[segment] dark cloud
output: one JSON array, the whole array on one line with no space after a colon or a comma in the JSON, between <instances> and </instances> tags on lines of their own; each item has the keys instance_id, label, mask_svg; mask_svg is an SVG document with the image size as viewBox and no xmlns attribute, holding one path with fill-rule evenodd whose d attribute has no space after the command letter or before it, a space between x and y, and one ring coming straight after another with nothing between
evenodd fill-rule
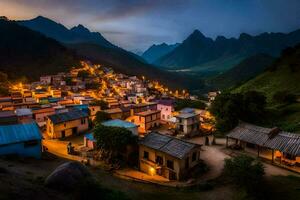
<instances>
[{"instance_id":1,"label":"dark cloud","mask_svg":"<svg viewBox=\"0 0 300 200\"><path fill-rule=\"evenodd\" d=\"M252 34L257 34L265 31L272 32L288 32L300 28L300 0L0 0L0 7L4 14L14 18L30 18L40 14L60 22L70 27L80 23L95 31L99 31L113 42L123 47L131 49L144 49L153 44L163 42L171 43L180 42L195 29L198 29L206 35L212 37L219 35L223 35L227 37L236 37L242 32L246 32Z\"/></svg>"}]
</instances>

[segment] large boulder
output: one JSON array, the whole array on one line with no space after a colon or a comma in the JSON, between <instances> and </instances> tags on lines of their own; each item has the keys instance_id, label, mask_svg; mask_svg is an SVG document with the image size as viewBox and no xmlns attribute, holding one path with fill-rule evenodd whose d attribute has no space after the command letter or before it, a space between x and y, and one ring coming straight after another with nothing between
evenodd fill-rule
<instances>
[{"instance_id":1,"label":"large boulder","mask_svg":"<svg viewBox=\"0 0 300 200\"><path fill-rule=\"evenodd\" d=\"M45 181L45 185L52 188L60 190L66 190L75 189L80 186L84 182L88 180L92 180L92 176L88 170L85 166L78 162L67 162L59 166L47 177Z\"/></svg>"}]
</instances>

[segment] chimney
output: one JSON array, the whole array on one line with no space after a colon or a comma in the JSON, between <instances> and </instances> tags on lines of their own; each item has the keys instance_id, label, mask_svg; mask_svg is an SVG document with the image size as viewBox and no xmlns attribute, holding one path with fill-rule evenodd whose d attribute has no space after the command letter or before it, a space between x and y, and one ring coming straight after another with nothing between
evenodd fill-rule
<instances>
[{"instance_id":1,"label":"chimney","mask_svg":"<svg viewBox=\"0 0 300 200\"><path fill-rule=\"evenodd\" d=\"M268 134L269 136L269 138L273 138L274 137L281 131L280 128L276 127L272 128Z\"/></svg>"}]
</instances>

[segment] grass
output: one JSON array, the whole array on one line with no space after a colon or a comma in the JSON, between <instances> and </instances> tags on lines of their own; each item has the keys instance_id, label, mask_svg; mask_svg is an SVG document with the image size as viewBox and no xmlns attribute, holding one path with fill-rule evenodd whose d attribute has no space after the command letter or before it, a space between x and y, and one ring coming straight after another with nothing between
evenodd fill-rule
<instances>
[{"instance_id":1,"label":"grass","mask_svg":"<svg viewBox=\"0 0 300 200\"><path fill-rule=\"evenodd\" d=\"M266 194L266 199L279 200L283 199L288 200L299 200L300 198L300 178L295 176L272 176L266 180L265 190Z\"/></svg>"}]
</instances>

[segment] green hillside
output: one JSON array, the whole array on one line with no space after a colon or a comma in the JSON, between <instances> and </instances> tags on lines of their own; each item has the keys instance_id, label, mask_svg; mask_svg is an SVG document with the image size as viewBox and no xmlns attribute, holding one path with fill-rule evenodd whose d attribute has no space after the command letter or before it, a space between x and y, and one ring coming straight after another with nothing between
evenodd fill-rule
<instances>
[{"instance_id":1,"label":"green hillside","mask_svg":"<svg viewBox=\"0 0 300 200\"><path fill-rule=\"evenodd\" d=\"M289 48L283 51L281 57L276 60L266 71L261 74L238 87L233 90L234 93L240 92L244 92L254 90L261 92L267 97L268 107L270 112L269 117L269 121L268 126L277 126L287 131L300 132L300 104L299 100L300 92L300 45L293 48Z\"/></svg>"},{"instance_id":2,"label":"green hillside","mask_svg":"<svg viewBox=\"0 0 300 200\"><path fill-rule=\"evenodd\" d=\"M283 91L286 91L293 94L298 95L300 94L300 45L298 45L294 48L289 48L283 51L281 57L274 62L274 64L269 67L265 72L243 84L234 90L236 92L242 92L252 90L260 91L266 95L269 102L273 102L272 98L275 93Z\"/></svg>"},{"instance_id":3,"label":"green hillside","mask_svg":"<svg viewBox=\"0 0 300 200\"><path fill-rule=\"evenodd\" d=\"M251 56L243 60L238 64L231 69L219 75L208 80L207 82L212 88L221 89L229 88L240 84L252 78L261 73L270 65L271 65L274 60L274 58L266 54L256 54L258 55Z\"/></svg>"}]
</instances>

